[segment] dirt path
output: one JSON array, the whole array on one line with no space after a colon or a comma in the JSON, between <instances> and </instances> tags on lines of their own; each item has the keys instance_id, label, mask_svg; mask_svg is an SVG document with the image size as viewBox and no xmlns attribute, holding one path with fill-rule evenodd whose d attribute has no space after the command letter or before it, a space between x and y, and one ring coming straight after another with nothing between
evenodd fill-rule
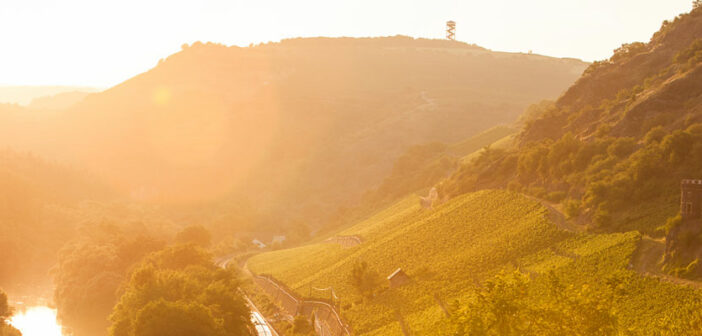
<instances>
[{"instance_id":1,"label":"dirt path","mask_svg":"<svg viewBox=\"0 0 702 336\"><path fill-rule=\"evenodd\" d=\"M560 205L554 204L542 199L528 195L524 195L527 197L538 202L543 206L549 210L548 218L559 228L565 231L574 232L578 233L581 232L585 232L585 227L581 225L578 225L568 220L565 215L561 210Z\"/></svg>"},{"instance_id":2,"label":"dirt path","mask_svg":"<svg viewBox=\"0 0 702 336\"><path fill-rule=\"evenodd\" d=\"M693 287L698 289L702 289L702 282L679 278L662 273L660 266L665 250L665 238L654 239L648 236L643 236L636 251L632 257L630 268L641 274L647 276L654 277L666 282Z\"/></svg>"},{"instance_id":3,"label":"dirt path","mask_svg":"<svg viewBox=\"0 0 702 336\"><path fill-rule=\"evenodd\" d=\"M661 271L660 264L665 251L665 238L661 238L657 239L644 235L639 243L636 251L632 257L630 265L631 269L644 276L653 277L671 283L702 289L702 281L696 281L684 279L665 274ZM526 196L540 203L549 210L549 219L558 227L563 230L571 232L586 232L585 227L567 220L559 205L553 204L547 201L528 195Z\"/></svg>"}]
</instances>

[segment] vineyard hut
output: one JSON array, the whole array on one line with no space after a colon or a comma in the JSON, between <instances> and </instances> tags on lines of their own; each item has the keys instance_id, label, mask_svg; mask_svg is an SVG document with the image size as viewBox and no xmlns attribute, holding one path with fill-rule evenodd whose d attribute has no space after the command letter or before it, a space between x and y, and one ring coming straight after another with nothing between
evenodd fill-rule
<instances>
[{"instance_id":1,"label":"vineyard hut","mask_svg":"<svg viewBox=\"0 0 702 336\"><path fill-rule=\"evenodd\" d=\"M253 239L252 242L252 244L256 246L260 249L262 249L266 247L266 244L257 239Z\"/></svg>"},{"instance_id":2,"label":"vineyard hut","mask_svg":"<svg viewBox=\"0 0 702 336\"><path fill-rule=\"evenodd\" d=\"M398 269L388 276L387 279L388 279L390 288L394 288L399 287L406 284L410 282L411 279L409 277L401 268L398 268Z\"/></svg>"}]
</instances>

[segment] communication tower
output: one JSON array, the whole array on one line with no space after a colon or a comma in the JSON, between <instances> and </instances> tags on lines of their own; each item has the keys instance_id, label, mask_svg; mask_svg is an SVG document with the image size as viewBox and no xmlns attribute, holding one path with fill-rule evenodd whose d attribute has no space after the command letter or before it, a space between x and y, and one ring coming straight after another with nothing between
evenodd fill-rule
<instances>
[{"instance_id":1,"label":"communication tower","mask_svg":"<svg viewBox=\"0 0 702 336\"><path fill-rule=\"evenodd\" d=\"M455 37L456 23L455 21L448 21L446 24L446 37L448 40L455 41Z\"/></svg>"}]
</instances>

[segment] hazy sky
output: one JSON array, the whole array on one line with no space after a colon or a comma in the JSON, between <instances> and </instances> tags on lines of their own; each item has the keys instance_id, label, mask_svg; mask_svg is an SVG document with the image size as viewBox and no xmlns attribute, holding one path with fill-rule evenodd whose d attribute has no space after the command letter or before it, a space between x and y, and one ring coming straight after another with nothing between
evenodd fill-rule
<instances>
[{"instance_id":1,"label":"hazy sky","mask_svg":"<svg viewBox=\"0 0 702 336\"><path fill-rule=\"evenodd\" d=\"M0 85L40 85L59 84L70 85L111 86L153 67L158 60L179 50L181 44L202 40L243 46L253 43L275 41L288 37L307 36L379 36L402 34L416 37L443 38L445 21L451 19L457 21L457 39L501 51L533 51L544 55L575 57L590 61L609 57L612 50L624 42L647 41L664 20L691 9L691 0L424 0L189 0L0 0Z\"/></svg>"}]
</instances>

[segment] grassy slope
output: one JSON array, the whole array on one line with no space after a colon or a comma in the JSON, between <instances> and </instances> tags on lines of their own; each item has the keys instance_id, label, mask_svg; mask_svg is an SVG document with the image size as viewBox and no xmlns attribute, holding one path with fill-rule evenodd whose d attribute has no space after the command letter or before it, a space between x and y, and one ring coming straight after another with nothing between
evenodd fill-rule
<instances>
[{"instance_id":1,"label":"grassy slope","mask_svg":"<svg viewBox=\"0 0 702 336\"><path fill-rule=\"evenodd\" d=\"M496 126L478 134L468 139L452 145L449 149L449 151L459 156L465 156L479 151L484 147L495 143L507 137L516 133L517 129L506 126Z\"/></svg>"},{"instance_id":2,"label":"grassy slope","mask_svg":"<svg viewBox=\"0 0 702 336\"><path fill-rule=\"evenodd\" d=\"M666 283L653 278L644 278L627 268L641 236L636 232L605 234L578 234L560 231L546 217L547 210L538 203L519 194L504 191L486 190L461 196L431 211L421 210L415 196L408 197L341 233L347 235L361 235L364 240L363 244L345 250L334 244L315 244L292 249L271 252L253 257L248 266L255 272L272 274L304 296L315 295L309 287L333 287L342 300L343 314L357 334L380 335L402 335L394 313L399 310L412 332L424 335L449 335L452 325L435 302L434 295L438 295L447 303L466 300L479 282L501 271L518 268L532 275L534 282L532 289L538 295L539 281L547 281L540 274L552 271L573 285L598 283L615 276L626 279L624 295L615 303L620 314L620 325L643 330L647 328L678 327L686 320L685 312L698 308L699 291ZM413 278L414 282L398 289L386 289L374 299L362 301L346 280L353 264L356 260L365 260L384 277L400 266ZM638 308L641 304L648 308L642 312Z\"/></svg>"}]
</instances>

